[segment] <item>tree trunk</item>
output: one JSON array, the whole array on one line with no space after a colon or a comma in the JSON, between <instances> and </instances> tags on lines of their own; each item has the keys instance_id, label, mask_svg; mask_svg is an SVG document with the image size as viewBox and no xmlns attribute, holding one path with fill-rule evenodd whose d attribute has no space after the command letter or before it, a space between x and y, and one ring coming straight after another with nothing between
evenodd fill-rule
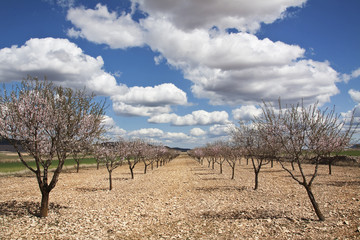
<instances>
[{"instance_id":1,"label":"tree trunk","mask_svg":"<svg viewBox=\"0 0 360 240\"><path fill-rule=\"evenodd\" d=\"M324 215L321 212L319 207L311 190L311 187L309 186L304 185L305 188L309 197L316 214L320 221L324 221L325 219Z\"/></svg>"},{"instance_id":2,"label":"tree trunk","mask_svg":"<svg viewBox=\"0 0 360 240\"><path fill-rule=\"evenodd\" d=\"M214 169L215 161L216 160L212 160L212 169Z\"/></svg>"},{"instance_id":3,"label":"tree trunk","mask_svg":"<svg viewBox=\"0 0 360 240\"><path fill-rule=\"evenodd\" d=\"M97 170L99 170L99 162L97 162Z\"/></svg>"},{"instance_id":4,"label":"tree trunk","mask_svg":"<svg viewBox=\"0 0 360 240\"><path fill-rule=\"evenodd\" d=\"M111 173L113 172L109 171L109 190L112 190L112 178Z\"/></svg>"},{"instance_id":5,"label":"tree trunk","mask_svg":"<svg viewBox=\"0 0 360 240\"><path fill-rule=\"evenodd\" d=\"M255 171L257 170L253 171L255 172L255 185L254 190L257 190L258 188L258 179L259 171Z\"/></svg>"},{"instance_id":6,"label":"tree trunk","mask_svg":"<svg viewBox=\"0 0 360 240\"><path fill-rule=\"evenodd\" d=\"M129 167L131 175L131 179L135 179L134 178L133 168L131 167Z\"/></svg>"},{"instance_id":7,"label":"tree trunk","mask_svg":"<svg viewBox=\"0 0 360 240\"><path fill-rule=\"evenodd\" d=\"M76 161L77 165L77 169L76 167L77 171L76 171L78 174L79 170L80 161Z\"/></svg>"},{"instance_id":8,"label":"tree trunk","mask_svg":"<svg viewBox=\"0 0 360 240\"><path fill-rule=\"evenodd\" d=\"M49 194L50 192L46 190L43 190L41 191L42 195L40 211L40 217L46 217L48 216L49 200Z\"/></svg>"},{"instance_id":9,"label":"tree trunk","mask_svg":"<svg viewBox=\"0 0 360 240\"><path fill-rule=\"evenodd\" d=\"M293 172L295 170L294 163L294 161L291 161L291 165Z\"/></svg>"},{"instance_id":10,"label":"tree trunk","mask_svg":"<svg viewBox=\"0 0 360 240\"><path fill-rule=\"evenodd\" d=\"M332 167L331 169L332 162L330 159L328 163L329 171L329 175L333 174L332 173Z\"/></svg>"},{"instance_id":11,"label":"tree trunk","mask_svg":"<svg viewBox=\"0 0 360 240\"><path fill-rule=\"evenodd\" d=\"M148 173L147 172L147 165L145 164L144 170L144 174Z\"/></svg>"},{"instance_id":12,"label":"tree trunk","mask_svg":"<svg viewBox=\"0 0 360 240\"><path fill-rule=\"evenodd\" d=\"M220 173L221 175L223 171L222 167L222 163L218 163L220 164Z\"/></svg>"},{"instance_id":13,"label":"tree trunk","mask_svg":"<svg viewBox=\"0 0 360 240\"><path fill-rule=\"evenodd\" d=\"M273 159L271 159L271 168L273 168Z\"/></svg>"},{"instance_id":14,"label":"tree trunk","mask_svg":"<svg viewBox=\"0 0 360 240\"><path fill-rule=\"evenodd\" d=\"M232 165L232 175L231 179L234 179L235 167L235 163L233 167Z\"/></svg>"}]
</instances>

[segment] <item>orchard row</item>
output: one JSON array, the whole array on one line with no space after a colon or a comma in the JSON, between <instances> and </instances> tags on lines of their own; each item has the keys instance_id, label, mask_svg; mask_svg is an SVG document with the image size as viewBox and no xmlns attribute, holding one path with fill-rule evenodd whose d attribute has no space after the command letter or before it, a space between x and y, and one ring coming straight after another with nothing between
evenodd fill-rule
<instances>
[{"instance_id":1,"label":"orchard row","mask_svg":"<svg viewBox=\"0 0 360 240\"><path fill-rule=\"evenodd\" d=\"M329 165L329 172L331 175L332 154L338 154L350 145L352 136L357 129L358 125L354 123L354 112L351 118L347 119L342 119L340 115L336 114L334 109L330 110L326 109L322 111L316 104L305 107L303 104L289 105L283 109L279 100L279 105L276 109L272 105L264 103L262 107L263 114L249 123L242 123L231 132L231 141L227 142L217 142L209 144L206 147L194 149L188 153L202 164L205 158L208 163L208 166L214 168L215 162L219 164L221 173L223 163L227 162L232 169L232 179L234 179L235 166L237 161L243 158L251 161L253 167L255 179L255 191L258 187L258 176L263 165L277 161L286 172L290 175L292 179L305 188L316 214L321 221L325 220L324 216L321 212L312 190L312 185L317 175L319 163L323 158L327 158ZM306 163L313 163L313 168L312 172L305 172L303 166Z\"/></svg>"}]
</instances>

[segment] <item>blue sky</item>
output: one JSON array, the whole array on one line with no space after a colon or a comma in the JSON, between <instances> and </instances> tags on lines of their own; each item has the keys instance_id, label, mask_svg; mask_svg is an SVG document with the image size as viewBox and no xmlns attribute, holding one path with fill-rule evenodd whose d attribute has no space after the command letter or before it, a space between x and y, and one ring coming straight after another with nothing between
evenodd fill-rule
<instances>
[{"instance_id":1,"label":"blue sky","mask_svg":"<svg viewBox=\"0 0 360 240\"><path fill-rule=\"evenodd\" d=\"M110 1L50 0L4 0L0 9L0 81L8 86L18 82L28 75L41 77L45 76L54 83L73 88L85 88L97 94L99 100L106 99L108 106L104 123L109 129L109 136L126 138L139 137L174 147L195 147L228 137L230 128L240 120L248 120L260 113L259 104L263 100L275 103L280 96L283 103L295 103L304 99L305 104L312 104L318 101L321 107L336 106L336 111L346 118L352 110L359 107L360 97L360 14L360 0L280 0L276 1L248 0L114 0Z\"/></svg>"}]
</instances>

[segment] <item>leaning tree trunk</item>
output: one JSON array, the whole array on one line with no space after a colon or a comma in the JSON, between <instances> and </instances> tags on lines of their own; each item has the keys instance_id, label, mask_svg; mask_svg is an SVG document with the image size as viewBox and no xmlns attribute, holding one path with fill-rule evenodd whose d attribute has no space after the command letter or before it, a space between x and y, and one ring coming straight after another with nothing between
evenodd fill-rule
<instances>
[{"instance_id":1,"label":"leaning tree trunk","mask_svg":"<svg viewBox=\"0 0 360 240\"><path fill-rule=\"evenodd\" d=\"M224 173L223 172L222 163L220 161L220 174Z\"/></svg>"},{"instance_id":2,"label":"leaning tree trunk","mask_svg":"<svg viewBox=\"0 0 360 240\"><path fill-rule=\"evenodd\" d=\"M131 179L135 179L134 178L133 168L131 167L129 167L131 175Z\"/></svg>"},{"instance_id":3,"label":"leaning tree trunk","mask_svg":"<svg viewBox=\"0 0 360 240\"><path fill-rule=\"evenodd\" d=\"M235 163L232 167L232 174L231 179L233 180L234 179L235 169Z\"/></svg>"},{"instance_id":4,"label":"leaning tree trunk","mask_svg":"<svg viewBox=\"0 0 360 240\"><path fill-rule=\"evenodd\" d=\"M324 215L322 214L318 205L312 192L311 187L311 186L306 185L302 185L304 186L306 190L310 200L314 209L316 214L320 221L324 221L325 219Z\"/></svg>"},{"instance_id":5,"label":"leaning tree trunk","mask_svg":"<svg viewBox=\"0 0 360 240\"><path fill-rule=\"evenodd\" d=\"M144 168L144 174L148 173L147 172L147 166L149 166L145 163L144 162L145 167Z\"/></svg>"}]
</instances>

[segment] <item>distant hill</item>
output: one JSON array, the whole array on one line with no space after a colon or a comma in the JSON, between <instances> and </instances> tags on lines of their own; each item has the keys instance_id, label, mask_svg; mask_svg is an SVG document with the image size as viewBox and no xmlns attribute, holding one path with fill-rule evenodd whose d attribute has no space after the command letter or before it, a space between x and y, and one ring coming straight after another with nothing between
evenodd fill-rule
<instances>
[{"instance_id":1,"label":"distant hill","mask_svg":"<svg viewBox=\"0 0 360 240\"><path fill-rule=\"evenodd\" d=\"M172 148L167 146L167 148L174 150L181 151L182 152L186 152L192 149L188 148L184 148L174 147Z\"/></svg>"},{"instance_id":2,"label":"distant hill","mask_svg":"<svg viewBox=\"0 0 360 240\"><path fill-rule=\"evenodd\" d=\"M13 145L10 144L9 141L8 141L5 139L0 139L0 151L3 151L16 152L15 147L14 149ZM22 147L20 146L19 145L20 151L23 151Z\"/></svg>"}]
</instances>

